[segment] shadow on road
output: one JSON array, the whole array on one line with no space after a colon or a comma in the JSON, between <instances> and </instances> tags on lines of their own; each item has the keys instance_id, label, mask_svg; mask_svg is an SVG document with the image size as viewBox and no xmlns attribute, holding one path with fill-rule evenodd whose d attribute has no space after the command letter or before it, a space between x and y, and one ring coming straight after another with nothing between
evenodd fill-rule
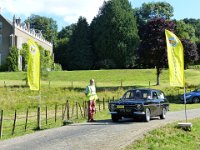
<instances>
[{"instance_id":1,"label":"shadow on road","mask_svg":"<svg viewBox=\"0 0 200 150\"><path fill-rule=\"evenodd\" d=\"M114 122L110 119L101 120L97 120L94 122L88 122L77 124L72 124L69 126L77 126L92 125L120 125L133 124L142 123L146 123L148 122L144 122L140 119L124 118L122 120L121 118L118 122ZM151 121L155 120L159 120L159 118L157 117L153 117L155 118L151 118Z\"/></svg>"}]
</instances>

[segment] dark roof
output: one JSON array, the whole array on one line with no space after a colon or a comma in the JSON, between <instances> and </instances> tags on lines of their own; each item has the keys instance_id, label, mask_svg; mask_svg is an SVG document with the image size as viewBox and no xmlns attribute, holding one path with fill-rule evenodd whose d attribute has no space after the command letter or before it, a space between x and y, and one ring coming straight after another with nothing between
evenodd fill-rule
<instances>
[{"instance_id":1,"label":"dark roof","mask_svg":"<svg viewBox=\"0 0 200 150\"><path fill-rule=\"evenodd\" d=\"M5 21L12 26L12 22L9 20L8 20L1 15L3 14L0 14L0 17Z\"/></svg>"}]
</instances>

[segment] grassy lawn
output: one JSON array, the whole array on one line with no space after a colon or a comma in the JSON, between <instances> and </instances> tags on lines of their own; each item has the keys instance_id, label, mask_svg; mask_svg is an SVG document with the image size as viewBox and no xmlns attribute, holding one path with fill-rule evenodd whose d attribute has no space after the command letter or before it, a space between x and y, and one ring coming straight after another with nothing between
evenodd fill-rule
<instances>
[{"instance_id":1,"label":"grassy lawn","mask_svg":"<svg viewBox=\"0 0 200 150\"><path fill-rule=\"evenodd\" d=\"M196 150L200 149L200 126L199 121L200 123L200 118L198 119L190 120L190 123L191 121L193 125L192 130L191 132L187 131L185 131L182 129L177 127L177 123L170 124L166 126L149 132L144 138L137 141L131 145L125 148L125 150Z\"/></svg>"},{"instance_id":2,"label":"grassy lawn","mask_svg":"<svg viewBox=\"0 0 200 150\"><path fill-rule=\"evenodd\" d=\"M150 82L150 87L153 88L163 90L167 97L170 103L170 111L176 111L185 109L183 104L178 104L179 100L179 96L183 93L183 89L175 87L170 87L168 82L168 70L163 70L161 77L160 86L155 86L155 82L156 78L155 73L155 69L140 69L130 70L108 70L86 71L73 71L53 72L49 72L46 77L43 77L41 83L41 102L42 112L45 113L45 107L48 106L49 115L53 116L55 112L55 105L62 105L63 108L60 107L59 111L63 110L65 104L67 99L69 101L70 105L74 105L76 101L82 104L85 99L85 88L89 83L89 79L93 78L96 80L97 88L97 94L102 102L103 98L107 101L113 99L119 99L127 89L138 87L149 87L149 80ZM26 84L26 73L22 72L0 72L0 110L4 110L4 118L11 118L13 119L14 111L21 112L24 116L28 107L31 111L31 109L35 111L38 105L38 100L37 98L39 94L37 91L30 91ZM185 71L186 80L187 84L187 91L191 91L200 85L199 79L200 71L198 70L189 69ZM97 113L95 118L99 120L110 119L110 115L108 113L108 109ZM53 118L50 124L45 125L45 122L43 122L43 129L61 126L63 122L59 122L54 123ZM186 109L200 108L200 104L188 104ZM73 122L79 122L87 120L85 119L80 119L80 116L79 119L71 118ZM26 134L21 132L16 129L17 135ZM8 123L8 125L12 125L13 121ZM10 128L7 132L11 133ZM74 110L70 110L71 114ZM26 133L33 132L32 130ZM10 136L5 137L9 138Z\"/></svg>"}]
</instances>

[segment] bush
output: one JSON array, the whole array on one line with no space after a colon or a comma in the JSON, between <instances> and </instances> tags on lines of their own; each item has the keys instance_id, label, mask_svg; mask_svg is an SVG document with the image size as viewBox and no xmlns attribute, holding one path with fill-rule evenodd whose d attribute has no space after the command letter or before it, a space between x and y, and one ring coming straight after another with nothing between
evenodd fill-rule
<instances>
[{"instance_id":1,"label":"bush","mask_svg":"<svg viewBox=\"0 0 200 150\"><path fill-rule=\"evenodd\" d=\"M18 52L19 50L15 47L11 47L10 50L9 54L7 58L8 71L19 71L18 66Z\"/></svg>"},{"instance_id":2,"label":"bush","mask_svg":"<svg viewBox=\"0 0 200 150\"><path fill-rule=\"evenodd\" d=\"M60 64L56 63L54 63L54 67L53 70L56 71L62 71L62 66Z\"/></svg>"}]
</instances>

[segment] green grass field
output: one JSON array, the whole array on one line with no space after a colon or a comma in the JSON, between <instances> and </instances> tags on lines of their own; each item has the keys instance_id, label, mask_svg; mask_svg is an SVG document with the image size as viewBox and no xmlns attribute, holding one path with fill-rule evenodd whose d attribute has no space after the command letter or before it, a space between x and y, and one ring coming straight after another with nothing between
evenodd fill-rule
<instances>
[{"instance_id":1,"label":"green grass field","mask_svg":"<svg viewBox=\"0 0 200 150\"><path fill-rule=\"evenodd\" d=\"M192 122L193 125L192 130L191 132L183 130L176 125L179 123L174 123L149 132L144 138L139 140L125 148L125 150L199 150L200 148L200 123L199 125L200 119L194 119L189 121Z\"/></svg>"},{"instance_id":2,"label":"green grass field","mask_svg":"<svg viewBox=\"0 0 200 150\"><path fill-rule=\"evenodd\" d=\"M46 77L42 77L41 86L41 100L40 104L44 113L46 106L51 106L48 113L53 116L55 105L64 105L67 99L72 106L76 102L82 104L84 100L86 100L84 92L85 92L85 88L89 83L90 78L94 78L96 82L98 96L101 101L104 97L106 101L113 99L119 99L127 89L139 87L149 87L149 82L151 88L159 89L164 91L167 97L170 102L170 111L183 110L185 105L181 104L178 104L179 100L179 95L183 94L183 88L173 87L169 87L168 70L163 70L161 77L160 85L155 87L156 81L155 69L134 69L130 70L105 70L83 71L73 71L53 72L49 72ZM0 109L5 111L4 117L8 119L12 118L13 120L14 111L20 112L24 115L27 109L28 108L36 111L38 104L38 98L39 92L35 91L30 91L26 84L26 73L22 72L0 72ZM185 71L187 91L193 90L200 85L199 76L200 78L200 71L198 70L189 69ZM109 119L108 111L107 109L96 114L96 119L100 120ZM63 124L61 123L55 123L52 125L43 125L43 129L60 126ZM187 105L187 109L200 108L200 104L191 104ZM73 119L74 122L86 121L82 119ZM15 135L26 134L19 131L15 131L20 133ZM9 138L12 136L8 136L5 138ZM33 133L33 130L29 131ZM10 134L10 128L9 131Z\"/></svg>"}]
</instances>

